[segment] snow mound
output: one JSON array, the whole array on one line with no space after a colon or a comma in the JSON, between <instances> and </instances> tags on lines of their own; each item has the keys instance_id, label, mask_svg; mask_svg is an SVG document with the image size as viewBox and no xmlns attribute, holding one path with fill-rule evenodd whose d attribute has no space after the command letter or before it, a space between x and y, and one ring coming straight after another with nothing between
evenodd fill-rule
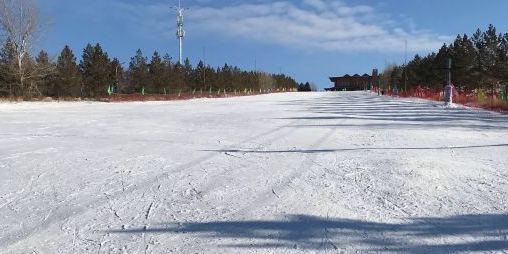
<instances>
[{"instance_id":1,"label":"snow mound","mask_svg":"<svg viewBox=\"0 0 508 254\"><path fill-rule=\"evenodd\" d=\"M456 109L460 107L457 104L453 103L444 103L446 104L436 105L436 107L437 107L445 109Z\"/></svg>"}]
</instances>

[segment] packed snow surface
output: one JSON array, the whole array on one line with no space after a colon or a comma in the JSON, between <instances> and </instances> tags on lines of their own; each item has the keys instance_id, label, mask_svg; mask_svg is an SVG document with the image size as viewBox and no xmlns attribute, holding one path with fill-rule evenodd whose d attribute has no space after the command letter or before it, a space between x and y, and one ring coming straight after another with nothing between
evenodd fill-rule
<instances>
[{"instance_id":1,"label":"packed snow surface","mask_svg":"<svg viewBox=\"0 0 508 254\"><path fill-rule=\"evenodd\" d=\"M364 92L350 93L289 93L225 99L200 99L187 101L108 104L104 103L0 103L0 253L342 253L411 253L508 252L508 116L464 107L445 108L439 103L420 100L380 97Z\"/></svg>"}]
</instances>

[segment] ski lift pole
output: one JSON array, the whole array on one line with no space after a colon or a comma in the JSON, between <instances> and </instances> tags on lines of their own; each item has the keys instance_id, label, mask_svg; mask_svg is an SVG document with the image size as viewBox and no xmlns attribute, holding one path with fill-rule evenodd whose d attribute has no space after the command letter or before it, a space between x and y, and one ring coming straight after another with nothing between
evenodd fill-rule
<instances>
[{"instance_id":1,"label":"ski lift pole","mask_svg":"<svg viewBox=\"0 0 508 254\"><path fill-rule=\"evenodd\" d=\"M453 102L453 98L454 88L451 79L452 79L451 72L452 64L452 60L451 58L447 58L445 62L445 68L446 72L445 77L445 84L444 91L443 96L444 94L444 102L447 104L452 104Z\"/></svg>"}]
</instances>

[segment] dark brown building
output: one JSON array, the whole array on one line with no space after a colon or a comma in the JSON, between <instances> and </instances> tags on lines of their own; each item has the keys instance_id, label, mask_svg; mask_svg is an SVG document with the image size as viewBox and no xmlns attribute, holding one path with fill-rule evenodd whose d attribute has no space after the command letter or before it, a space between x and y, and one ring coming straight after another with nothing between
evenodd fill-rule
<instances>
[{"instance_id":1,"label":"dark brown building","mask_svg":"<svg viewBox=\"0 0 508 254\"><path fill-rule=\"evenodd\" d=\"M374 69L372 75L365 74L361 76L357 74L353 75L354 76L347 75L339 77L330 77L330 81L334 83L334 87L326 89L324 90L331 91L355 91L367 89L370 89L370 86L375 84L378 75L376 69Z\"/></svg>"}]
</instances>

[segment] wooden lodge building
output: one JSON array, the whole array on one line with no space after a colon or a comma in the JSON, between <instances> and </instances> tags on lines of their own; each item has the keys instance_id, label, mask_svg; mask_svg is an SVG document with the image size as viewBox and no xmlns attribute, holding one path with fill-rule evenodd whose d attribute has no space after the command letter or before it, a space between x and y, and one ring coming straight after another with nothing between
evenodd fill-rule
<instances>
[{"instance_id":1,"label":"wooden lodge building","mask_svg":"<svg viewBox=\"0 0 508 254\"><path fill-rule=\"evenodd\" d=\"M334 83L334 87L325 89L327 91L356 91L361 90L370 89L371 85L375 85L377 81L378 73L377 69L373 69L372 75L365 74L361 76L357 74L353 75L354 76L347 75L339 77L330 77L330 81Z\"/></svg>"}]
</instances>

